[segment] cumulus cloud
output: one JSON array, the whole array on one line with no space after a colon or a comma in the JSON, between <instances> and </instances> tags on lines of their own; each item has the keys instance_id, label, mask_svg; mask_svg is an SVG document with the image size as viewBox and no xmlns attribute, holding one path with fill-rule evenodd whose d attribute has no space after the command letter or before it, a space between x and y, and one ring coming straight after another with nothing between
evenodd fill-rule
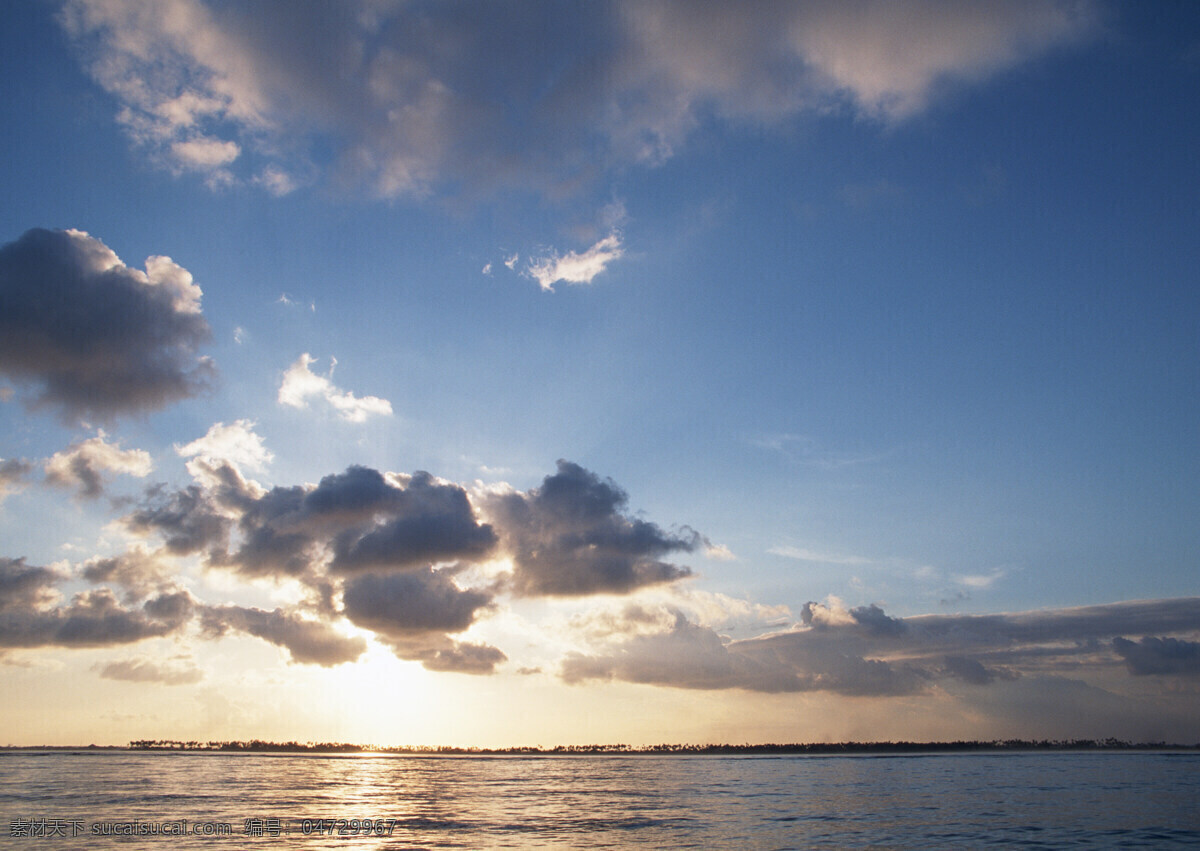
<instances>
[{"instance_id":1,"label":"cumulus cloud","mask_svg":"<svg viewBox=\"0 0 1200 851\"><path fill-rule=\"evenodd\" d=\"M54 484L78 488L82 495L89 498L99 497L103 491L103 473L114 473L143 478L153 470L153 463L148 452L136 449L122 450L118 444L106 442L104 432L100 431L96 437L72 444L66 449L54 454L44 465L47 482Z\"/></svg>"},{"instance_id":2,"label":"cumulus cloud","mask_svg":"<svg viewBox=\"0 0 1200 851\"><path fill-rule=\"evenodd\" d=\"M1097 29L1095 3L1010 0L976 5L919 0L901 5L883 2L731 3L666 1L601 4L509 3L381 4L368 0L335 4L260 3L249 6L190 0L146 4L132 0L67 0L60 17L95 81L118 100L117 121L150 156L177 172L201 172L212 186L243 179L281 195L317 172L318 151L331 152L333 177L385 197L422 196L450 185L469 192L514 185L558 196L589 180L632 163L657 164L670 157L706 118L762 122L841 108L877 121L899 121L922 110L945 89L975 83L1083 38Z\"/></svg>"},{"instance_id":3,"label":"cumulus cloud","mask_svg":"<svg viewBox=\"0 0 1200 851\"><path fill-rule=\"evenodd\" d=\"M349 422L362 423L371 415L392 415L392 407L387 400L373 396L359 398L349 391L344 391L335 386L329 377L317 375L309 370L309 365L316 362L308 353L304 354L285 371L278 395L279 403L301 409L306 408L311 398L321 399L331 406L340 418Z\"/></svg>"},{"instance_id":4,"label":"cumulus cloud","mask_svg":"<svg viewBox=\"0 0 1200 851\"><path fill-rule=\"evenodd\" d=\"M662 561L661 557L675 551L692 552L702 545L702 537L690 530L671 534L652 523L623 514L629 498L611 479L605 480L578 465L560 459L557 473L544 479L541 486L527 493L515 492L490 495L484 504L514 561L516 591L528 595L580 596L601 593L628 593L645 586L672 582L690 575L691 569Z\"/></svg>"},{"instance_id":5,"label":"cumulus cloud","mask_svg":"<svg viewBox=\"0 0 1200 851\"><path fill-rule=\"evenodd\" d=\"M144 658L108 662L99 668L99 676L107 679L140 683L153 682L169 685L181 685L194 684L203 680L203 672L193 666L164 665Z\"/></svg>"},{"instance_id":6,"label":"cumulus cloud","mask_svg":"<svg viewBox=\"0 0 1200 851\"><path fill-rule=\"evenodd\" d=\"M571 251L562 256L555 253L531 261L526 273L538 282L543 291L553 292L553 284L561 281L572 284L590 284L597 275L604 271L609 264L624 255L619 235L614 233L597 242L588 249L580 253Z\"/></svg>"},{"instance_id":7,"label":"cumulus cloud","mask_svg":"<svg viewBox=\"0 0 1200 851\"><path fill-rule=\"evenodd\" d=\"M326 622L306 619L295 612L278 609L267 611L255 608L228 605L205 608L201 613L201 627L211 637L220 637L230 630L246 633L287 649L294 662L328 667L355 661L367 649L363 638L342 636Z\"/></svg>"},{"instance_id":8,"label":"cumulus cloud","mask_svg":"<svg viewBox=\"0 0 1200 851\"><path fill-rule=\"evenodd\" d=\"M0 248L0 372L33 389L32 404L57 408L67 421L91 415L106 419L121 414L154 410L199 392L215 375L210 360L196 356L196 348L209 337L210 330L200 311L201 291L187 271L165 256L148 257L144 271L126 266L103 242L77 230L55 231L35 229Z\"/></svg>"}]
</instances>

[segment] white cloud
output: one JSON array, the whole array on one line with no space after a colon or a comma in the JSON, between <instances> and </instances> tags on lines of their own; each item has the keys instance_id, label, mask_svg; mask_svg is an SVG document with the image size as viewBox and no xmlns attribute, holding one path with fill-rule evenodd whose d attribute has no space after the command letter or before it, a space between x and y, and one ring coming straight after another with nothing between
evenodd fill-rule
<instances>
[{"instance_id":1,"label":"white cloud","mask_svg":"<svg viewBox=\"0 0 1200 851\"><path fill-rule=\"evenodd\" d=\"M703 551L706 558L721 561L731 561L738 560L736 556L727 546L710 542L706 542Z\"/></svg>"},{"instance_id":2,"label":"white cloud","mask_svg":"<svg viewBox=\"0 0 1200 851\"><path fill-rule=\"evenodd\" d=\"M175 142L171 146L171 152L176 160L188 166L205 171L228 164L236 160L240 153L240 147L234 142L208 138L196 138L186 141Z\"/></svg>"},{"instance_id":3,"label":"white cloud","mask_svg":"<svg viewBox=\"0 0 1200 851\"><path fill-rule=\"evenodd\" d=\"M961 575L956 575L954 578L956 582L969 588L978 589L985 589L989 588L999 580L1005 576L1007 572L1002 568L997 568L987 574Z\"/></svg>"},{"instance_id":4,"label":"white cloud","mask_svg":"<svg viewBox=\"0 0 1200 851\"><path fill-rule=\"evenodd\" d=\"M175 450L181 457L194 458L210 464L228 462L241 469L247 468L263 472L274 456L265 446L262 437L253 432L254 422L243 418L227 425L221 422L213 424L204 436L182 446L176 445Z\"/></svg>"},{"instance_id":5,"label":"white cloud","mask_svg":"<svg viewBox=\"0 0 1200 851\"><path fill-rule=\"evenodd\" d=\"M393 411L389 401L375 396L357 397L351 392L341 390L333 384L329 377L317 375L309 370L309 365L317 361L306 352L284 372L277 400L282 404L298 408L307 408L309 399L315 397L323 400L332 407L344 421L362 423L371 415L391 415Z\"/></svg>"},{"instance_id":6,"label":"white cloud","mask_svg":"<svg viewBox=\"0 0 1200 851\"><path fill-rule=\"evenodd\" d=\"M595 277L606 269L607 265L624 255L619 234L615 232L599 241L582 253L570 252L561 256L553 253L546 257L531 261L526 274L535 279L544 291L553 291L553 285L560 281L575 284L590 284Z\"/></svg>"},{"instance_id":7,"label":"white cloud","mask_svg":"<svg viewBox=\"0 0 1200 851\"><path fill-rule=\"evenodd\" d=\"M256 184L262 186L273 195L280 197L289 194L298 188L298 184L294 176L288 173L278 166L272 164L266 167L254 180Z\"/></svg>"}]
</instances>

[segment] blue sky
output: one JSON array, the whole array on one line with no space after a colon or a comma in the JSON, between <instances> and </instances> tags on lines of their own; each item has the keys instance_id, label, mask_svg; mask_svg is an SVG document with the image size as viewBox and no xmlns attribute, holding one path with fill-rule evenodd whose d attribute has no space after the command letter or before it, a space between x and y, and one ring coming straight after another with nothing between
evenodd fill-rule
<instances>
[{"instance_id":1,"label":"blue sky","mask_svg":"<svg viewBox=\"0 0 1200 851\"><path fill-rule=\"evenodd\" d=\"M43 696L5 713L14 743L258 737L425 743L1090 736L1195 739L1200 626L1198 218L1200 21L1188 4L673 4L259 4L74 0L4 9L0 307L1 680ZM295 694L382 680L424 697L401 728L387 699L296 709ZM55 698L87 690L103 711L87 714ZM499 708L486 719L458 708L484 700Z\"/></svg>"}]
</instances>

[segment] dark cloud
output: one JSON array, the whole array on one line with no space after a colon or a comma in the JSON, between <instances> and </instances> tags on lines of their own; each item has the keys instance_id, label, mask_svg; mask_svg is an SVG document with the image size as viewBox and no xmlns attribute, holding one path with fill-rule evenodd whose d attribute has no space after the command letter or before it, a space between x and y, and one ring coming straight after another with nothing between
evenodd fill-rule
<instances>
[{"instance_id":1,"label":"dark cloud","mask_svg":"<svg viewBox=\"0 0 1200 851\"><path fill-rule=\"evenodd\" d=\"M988 685L998 678L1011 679L1016 677L1012 673L1002 670L985 667L980 661L959 656L947 656L944 661L944 673L973 685Z\"/></svg>"},{"instance_id":2,"label":"dark cloud","mask_svg":"<svg viewBox=\"0 0 1200 851\"><path fill-rule=\"evenodd\" d=\"M40 608L53 602L57 594L53 587L65 577L60 573L49 568L36 566L26 566L24 558L16 559L0 557L0 612L30 608Z\"/></svg>"},{"instance_id":3,"label":"dark cloud","mask_svg":"<svg viewBox=\"0 0 1200 851\"><path fill-rule=\"evenodd\" d=\"M125 266L102 242L82 232L35 229L0 248L0 372L32 388L34 405L55 407L69 421L92 415L106 420L120 414L154 410L199 392L215 375L210 361L196 356L196 349L211 334L199 308L200 289L193 284L189 273L165 257L149 257L145 272Z\"/></svg>"},{"instance_id":4,"label":"dark cloud","mask_svg":"<svg viewBox=\"0 0 1200 851\"><path fill-rule=\"evenodd\" d=\"M325 476L316 487L277 487L256 498L245 499L240 506L241 545L227 560L241 572L256 575L277 574L298 575L322 566L328 550L333 550L332 570L348 572L369 569L413 569L431 562L461 559L474 560L488 554L496 540L491 527L478 524L464 490L456 485L436 483L428 473L416 472L410 479L390 481L376 470L352 465L344 473Z\"/></svg>"},{"instance_id":5,"label":"dark cloud","mask_svg":"<svg viewBox=\"0 0 1200 851\"><path fill-rule=\"evenodd\" d=\"M925 677L915 669L857 656L827 644L815 645L772 646L761 640L726 643L711 629L693 624L680 614L670 632L637 636L608 656L569 655L564 661L561 675L569 683L598 678L693 689L741 689L764 692L828 691L851 696L884 696L910 694L924 689Z\"/></svg>"},{"instance_id":6,"label":"dark cloud","mask_svg":"<svg viewBox=\"0 0 1200 851\"><path fill-rule=\"evenodd\" d=\"M335 540L332 569L342 571L370 569L410 569L426 563L459 559L477 560L486 556L496 544L497 538L491 526L478 523L465 491L457 485L436 483L428 473L420 471L414 474L404 489L389 487L384 522L365 531L351 529L340 533ZM345 488L325 488L330 476L305 500L320 506L341 504L330 497L342 495ZM353 466L345 475L368 473L380 474Z\"/></svg>"},{"instance_id":7,"label":"dark cloud","mask_svg":"<svg viewBox=\"0 0 1200 851\"><path fill-rule=\"evenodd\" d=\"M345 615L358 626L371 630L402 659L420 661L429 670L479 674L489 674L507 658L503 652L492 646L453 641L446 633L462 632L471 626L479 615L492 609L492 595L483 591L459 588L453 581L449 569L435 571L427 567L419 571L380 575L364 574L350 578L345 583L343 597Z\"/></svg>"},{"instance_id":8,"label":"dark cloud","mask_svg":"<svg viewBox=\"0 0 1200 851\"><path fill-rule=\"evenodd\" d=\"M501 650L490 645L456 641L445 634L428 632L415 634L391 634L377 633L377 637L390 647L393 653L400 659L420 662L428 670L479 675L489 675L494 673L497 666L508 660Z\"/></svg>"},{"instance_id":9,"label":"dark cloud","mask_svg":"<svg viewBox=\"0 0 1200 851\"><path fill-rule=\"evenodd\" d=\"M217 607L205 607L201 613L201 626L209 637L218 637L230 630L246 633L287 649L295 662L329 667L357 660L367 648L363 638L342 636L325 622L302 619L297 613L278 609L269 612L261 609L228 605Z\"/></svg>"},{"instance_id":10,"label":"dark cloud","mask_svg":"<svg viewBox=\"0 0 1200 851\"><path fill-rule=\"evenodd\" d=\"M420 660L425 668L434 671L485 675L494 673L496 666L507 660L507 656L497 648L487 645L459 642L454 642L453 646L425 652L412 657Z\"/></svg>"},{"instance_id":11,"label":"dark cloud","mask_svg":"<svg viewBox=\"0 0 1200 851\"><path fill-rule=\"evenodd\" d=\"M386 575L367 574L351 578L345 582L343 597L346 616L357 625L391 637L433 632L460 632L468 628L479 614L490 607L492 599L490 594L474 590L464 590L457 587L446 571L434 571L427 567L420 571Z\"/></svg>"},{"instance_id":12,"label":"dark cloud","mask_svg":"<svg viewBox=\"0 0 1200 851\"><path fill-rule=\"evenodd\" d=\"M0 648L51 646L96 647L136 642L142 639L170 634L184 625L192 615L193 599L185 592L160 593L138 608L123 608L109 589L103 588L77 594L68 606L56 606L59 596L54 586L66 577L49 568L26 566L24 559L0 558Z\"/></svg>"},{"instance_id":13,"label":"dark cloud","mask_svg":"<svg viewBox=\"0 0 1200 851\"><path fill-rule=\"evenodd\" d=\"M1113 649L1125 662L1130 673L1134 675L1176 675L1191 676L1200 675L1200 643L1168 637L1144 637L1136 642L1117 636L1112 643Z\"/></svg>"},{"instance_id":14,"label":"dark cloud","mask_svg":"<svg viewBox=\"0 0 1200 851\"><path fill-rule=\"evenodd\" d=\"M0 647L35 647L52 645L70 647L98 647L136 642L143 639L171 634L184 625L192 615L193 601L186 592L161 595L145 602L141 608L124 609L109 589L99 589L76 595L69 606L51 609L13 608L0 611Z\"/></svg>"},{"instance_id":15,"label":"dark cloud","mask_svg":"<svg viewBox=\"0 0 1200 851\"><path fill-rule=\"evenodd\" d=\"M146 659L134 659L109 662L99 668L99 676L108 679L141 683L155 682L167 685L179 685L194 684L203 680L203 672L193 666L183 667L162 665Z\"/></svg>"},{"instance_id":16,"label":"dark cloud","mask_svg":"<svg viewBox=\"0 0 1200 851\"><path fill-rule=\"evenodd\" d=\"M580 596L601 593L628 593L645 586L675 581L691 574L691 569L659 560L673 551L692 552L703 542L699 535L689 529L677 534L667 533L655 524L625 515L627 496L611 479L605 480L575 464L560 459L557 473L544 479L541 487L526 493L511 493L491 497L486 504L488 513L500 531L515 563L515 590L524 595Z\"/></svg>"},{"instance_id":17,"label":"dark cloud","mask_svg":"<svg viewBox=\"0 0 1200 851\"><path fill-rule=\"evenodd\" d=\"M33 464L25 459L0 459L0 502L4 499L7 495L23 487L23 480L33 471Z\"/></svg>"},{"instance_id":18,"label":"dark cloud","mask_svg":"<svg viewBox=\"0 0 1200 851\"><path fill-rule=\"evenodd\" d=\"M1113 666L1120 657L1132 674L1189 675L1200 673L1200 643L1169 637L1130 641L1120 636L1155 622L1165 631L1200 632L1200 599L1183 599L1128 602L1099 606L982 616L922 616L899 619L890 617L875 605L848 610L832 605L809 603L803 608L803 627L742 641L724 641L713 630L690 623L681 614L669 631L634 635L609 652L595 655L573 654L563 661L562 675L569 682L600 678L687 688L719 689L738 688L765 692L822 690L850 696L882 696L918 693L939 677L951 677L979 687L1014 680L1026 673Z\"/></svg>"},{"instance_id":19,"label":"dark cloud","mask_svg":"<svg viewBox=\"0 0 1200 851\"><path fill-rule=\"evenodd\" d=\"M230 568L248 576L298 577L314 583L327 567L337 572L352 573L367 570L415 570L440 561L474 561L489 555L498 539L490 526L479 523L465 491L457 485L437 482L428 473L418 472L410 477L387 475L366 467L352 466L342 473L325 476L317 486L278 486L268 490L257 489L229 464L205 465L202 482L165 496L160 490L149 491L144 505L123 519L126 526L137 533L161 533L168 549L179 555L206 550L210 565Z\"/></svg>"},{"instance_id":20,"label":"dark cloud","mask_svg":"<svg viewBox=\"0 0 1200 851\"><path fill-rule=\"evenodd\" d=\"M121 520L135 534L160 533L167 551L175 555L186 555L214 548L223 549L227 544L233 522L220 508L210 491L198 485L192 485L165 496L159 488L153 489L148 493L146 504Z\"/></svg>"}]
</instances>

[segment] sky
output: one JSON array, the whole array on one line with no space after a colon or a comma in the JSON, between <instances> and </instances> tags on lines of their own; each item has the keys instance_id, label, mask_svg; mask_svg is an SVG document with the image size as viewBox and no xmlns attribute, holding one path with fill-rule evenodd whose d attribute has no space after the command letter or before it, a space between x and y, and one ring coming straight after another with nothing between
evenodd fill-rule
<instances>
[{"instance_id":1,"label":"sky","mask_svg":"<svg viewBox=\"0 0 1200 851\"><path fill-rule=\"evenodd\" d=\"M1200 9L1177 2L595 2L224 2L220 0L36 0L0 9L0 564L0 744L124 744L132 739L317 741L468 746L1056 738L1200 742L1200 154Z\"/></svg>"}]
</instances>

